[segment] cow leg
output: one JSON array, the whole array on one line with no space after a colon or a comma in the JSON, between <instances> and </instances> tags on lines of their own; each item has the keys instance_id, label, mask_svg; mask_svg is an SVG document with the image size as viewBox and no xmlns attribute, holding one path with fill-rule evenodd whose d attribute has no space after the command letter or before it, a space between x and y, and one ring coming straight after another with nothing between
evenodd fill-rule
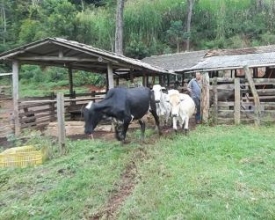
<instances>
[{"instance_id":1,"label":"cow leg","mask_svg":"<svg viewBox=\"0 0 275 220\"><path fill-rule=\"evenodd\" d=\"M123 142L125 142L126 136L126 132L127 134L128 128L130 123L125 122L124 124L124 128L123 132L124 138Z\"/></svg>"},{"instance_id":2,"label":"cow leg","mask_svg":"<svg viewBox=\"0 0 275 220\"><path fill-rule=\"evenodd\" d=\"M145 128L145 122L143 120L139 119L138 121L140 125L141 132L141 136L142 140L144 140Z\"/></svg>"},{"instance_id":3,"label":"cow leg","mask_svg":"<svg viewBox=\"0 0 275 220\"><path fill-rule=\"evenodd\" d=\"M171 119L173 119L173 128L176 133L177 131L177 117L175 116Z\"/></svg>"},{"instance_id":4,"label":"cow leg","mask_svg":"<svg viewBox=\"0 0 275 220\"><path fill-rule=\"evenodd\" d=\"M154 94L155 93L151 92L150 101L149 103L150 107L150 111L154 118L156 125L157 126L159 135L161 135L162 134L160 128L159 116L158 116L156 111L157 111L155 100Z\"/></svg>"},{"instance_id":5,"label":"cow leg","mask_svg":"<svg viewBox=\"0 0 275 220\"><path fill-rule=\"evenodd\" d=\"M184 130L184 133L187 134L189 129L189 116L184 116L183 123L182 125Z\"/></svg>"},{"instance_id":6,"label":"cow leg","mask_svg":"<svg viewBox=\"0 0 275 220\"><path fill-rule=\"evenodd\" d=\"M169 124L169 119L170 115L167 113L166 112L165 119L165 125L168 126Z\"/></svg>"},{"instance_id":7,"label":"cow leg","mask_svg":"<svg viewBox=\"0 0 275 220\"><path fill-rule=\"evenodd\" d=\"M150 111L154 118L158 131L159 135L162 135L160 127L160 124L158 115L157 115L155 110L151 109Z\"/></svg>"}]
</instances>

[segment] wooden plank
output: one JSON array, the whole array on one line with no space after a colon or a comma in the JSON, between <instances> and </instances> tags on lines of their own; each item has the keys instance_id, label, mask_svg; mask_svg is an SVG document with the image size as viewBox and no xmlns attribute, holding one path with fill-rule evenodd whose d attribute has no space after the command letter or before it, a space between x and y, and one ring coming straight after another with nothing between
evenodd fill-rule
<instances>
[{"instance_id":1,"label":"wooden plank","mask_svg":"<svg viewBox=\"0 0 275 220\"><path fill-rule=\"evenodd\" d=\"M221 102L218 102L218 107L233 107L234 106L234 102L233 101L223 102L219 101Z\"/></svg>"},{"instance_id":2,"label":"wooden plank","mask_svg":"<svg viewBox=\"0 0 275 220\"><path fill-rule=\"evenodd\" d=\"M240 80L239 78L235 78L234 82L235 86L235 98L234 115L234 122L236 125L240 124L240 113L241 107L240 102L241 104L240 91Z\"/></svg>"},{"instance_id":3,"label":"wooden plank","mask_svg":"<svg viewBox=\"0 0 275 220\"><path fill-rule=\"evenodd\" d=\"M215 76L215 80L219 83L220 82L224 82L222 83L227 82L232 82L233 84L234 80L233 78L216 77ZM214 78L210 79L209 78L209 82L211 82L212 83L214 79Z\"/></svg>"},{"instance_id":4,"label":"wooden plank","mask_svg":"<svg viewBox=\"0 0 275 220\"><path fill-rule=\"evenodd\" d=\"M35 115L41 113L48 112L48 114L56 114L56 107L54 110L51 108L47 108L45 109L33 110L29 110L35 114ZM27 113L23 112L20 112L19 115L20 117L27 116Z\"/></svg>"},{"instance_id":5,"label":"wooden plank","mask_svg":"<svg viewBox=\"0 0 275 220\"><path fill-rule=\"evenodd\" d=\"M261 96L266 96L264 95L269 96L275 95L275 89L257 89L258 95Z\"/></svg>"},{"instance_id":6,"label":"wooden plank","mask_svg":"<svg viewBox=\"0 0 275 220\"><path fill-rule=\"evenodd\" d=\"M9 76L13 74L14 73L0 73L0 76Z\"/></svg>"},{"instance_id":7,"label":"wooden plank","mask_svg":"<svg viewBox=\"0 0 275 220\"><path fill-rule=\"evenodd\" d=\"M259 99L262 100L275 99L275 96L259 96ZM245 100L246 98L250 100L254 100L254 97L246 97ZM244 98L243 99L244 101Z\"/></svg>"},{"instance_id":8,"label":"wooden plank","mask_svg":"<svg viewBox=\"0 0 275 220\"><path fill-rule=\"evenodd\" d=\"M245 75L247 79L251 90L254 98L255 108L255 123L256 125L260 125L260 118L261 114L260 101L256 88L254 84L254 82L252 78L252 76L248 67L249 66L244 66L244 69Z\"/></svg>"},{"instance_id":9,"label":"wooden plank","mask_svg":"<svg viewBox=\"0 0 275 220\"><path fill-rule=\"evenodd\" d=\"M254 82L257 83L275 83L275 79L273 78L254 78Z\"/></svg>"}]
</instances>

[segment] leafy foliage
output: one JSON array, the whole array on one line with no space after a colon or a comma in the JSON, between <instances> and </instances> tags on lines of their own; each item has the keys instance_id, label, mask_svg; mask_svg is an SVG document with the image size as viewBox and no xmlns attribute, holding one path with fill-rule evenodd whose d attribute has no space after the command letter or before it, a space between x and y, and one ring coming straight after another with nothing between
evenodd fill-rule
<instances>
[{"instance_id":1,"label":"leafy foliage","mask_svg":"<svg viewBox=\"0 0 275 220\"><path fill-rule=\"evenodd\" d=\"M131 57L141 59L150 55L176 52L185 50L184 39L190 36L190 50L196 50L214 48L231 48L266 45L275 43L274 37L275 33L275 1L239 0L195 0L192 16L191 33L186 33L186 26L188 1L184 0L129 0L125 2L124 19L124 54ZM15 1L1 0L0 9L1 13L0 22L0 52L8 50L17 46L47 37L61 37L89 44L110 51L114 51L115 19L116 0L49 0L45 1L31 0L21 0ZM1 65L1 72L10 71L11 66ZM46 80L38 73L35 80L41 81Z\"/></svg>"}]
</instances>

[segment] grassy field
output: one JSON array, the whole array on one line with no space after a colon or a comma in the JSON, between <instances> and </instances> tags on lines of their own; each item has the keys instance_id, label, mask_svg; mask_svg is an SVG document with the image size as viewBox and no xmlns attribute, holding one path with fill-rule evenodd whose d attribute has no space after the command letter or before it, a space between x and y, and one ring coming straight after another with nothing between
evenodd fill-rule
<instances>
[{"instance_id":1,"label":"grassy field","mask_svg":"<svg viewBox=\"0 0 275 220\"><path fill-rule=\"evenodd\" d=\"M67 141L68 151L66 156L61 156L56 152L52 152L51 158L44 165L33 168L15 169L0 169L0 219L137 219L253 219L275 219L275 158L274 132L275 126L256 127L252 126L219 126L213 127L199 126L187 136L177 135L166 136L156 140L154 132L147 130L146 145L137 140L138 132L132 132L128 135L132 140L130 144L122 145L116 141L85 140ZM55 144L41 140L53 149Z\"/></svg>"}]
</instances>

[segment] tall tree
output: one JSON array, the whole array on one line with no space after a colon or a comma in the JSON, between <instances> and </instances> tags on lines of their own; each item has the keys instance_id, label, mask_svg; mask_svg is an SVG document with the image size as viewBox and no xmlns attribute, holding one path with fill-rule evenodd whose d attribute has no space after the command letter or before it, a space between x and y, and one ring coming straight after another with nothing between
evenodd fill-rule
<instances>
[{"instance_id":1,"label":"tall tree","mask_svg":"<svg viewBox=\"0 0 275 220\"><path fill-rule=\"evenodd\" d=\"M115 53L119 54L123 54L123 20L124 4L124 0L117 0L116 17L116 23L115 40Z\"/></svg>"},{"instance_id":2,"label":"tall tree","mask_svg":"<svg viewBox=\"0 0 275 220\"><path fill-rule=\"evenodd\" d=\"M187 35L186 46L186 50L189 51L190 49L190 37L191 25L192 15L194 3L195 0L188 0L188 7L187 20L186 29Z\"/></svg>"}]
</instances>

